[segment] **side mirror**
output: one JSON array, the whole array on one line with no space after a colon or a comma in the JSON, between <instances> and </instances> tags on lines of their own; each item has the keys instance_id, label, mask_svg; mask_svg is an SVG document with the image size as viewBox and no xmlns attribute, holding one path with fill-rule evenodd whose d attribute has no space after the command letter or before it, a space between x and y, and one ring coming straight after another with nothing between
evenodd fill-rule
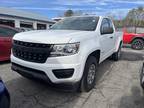
<instances>
[{"instance_id":1,"label":"side mirror","mask_svg":"<svg viewBox=\"0 0 144 108\"><path fill-rule=\"evenodd\" d=\"M49 25L49 28L53 27L51 26L53 25Z\"/></svg>"},{"instance_id":2,"label":"side mirror","mask_svg":"<svg viewBox=\"0 0 144 108\"><path fill-rule=\"evenodd\" d=\"M102 31L101 29L101 34L112 34L114 32L113 28L105 27L103 27Z\"/></svg>"}]
</instances>

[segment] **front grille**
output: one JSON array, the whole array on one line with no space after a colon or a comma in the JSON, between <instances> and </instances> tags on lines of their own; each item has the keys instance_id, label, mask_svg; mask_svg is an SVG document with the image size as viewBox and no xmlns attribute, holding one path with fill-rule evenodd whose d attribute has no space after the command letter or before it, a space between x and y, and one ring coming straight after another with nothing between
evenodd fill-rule
<instances>
[{"instance_id":1,"label":"front grille","mask_svg":"<svg viewBox=\"0 0 144 108\"><path fill-rule=\"evenodd\" d=\"M14 40L13 43L12 52L13 50L13 55L16 57L26 61L40 63L44 63L49 56L50 54L51 49L51 45L47 44L33 43L29 42L25 42Z\"/></svg>"}]
</instances>

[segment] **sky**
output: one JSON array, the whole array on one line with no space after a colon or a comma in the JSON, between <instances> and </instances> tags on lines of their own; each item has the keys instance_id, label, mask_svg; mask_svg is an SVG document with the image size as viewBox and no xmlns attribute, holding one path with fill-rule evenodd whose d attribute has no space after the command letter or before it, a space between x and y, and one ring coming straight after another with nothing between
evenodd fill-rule
<instances>
[{"instance_id":1,"label":"sky","mask_svg":"<svg viewBox=\"0 0 144 108\"><path fill-rule=\"evenodd\" d=\"M12 8L26 11L40 14L49 17L47 18L59 17L57 16L62 16L65 11L69 9L71 9L75 11L79 11L84 13L85 14L92 14L101 15L103 16L112 14L113 15L118 18L122 18L126 16L126 15L130 9L136 8L140 6L144 6L144 0L0 0L0 7L8 7Z\"/></svg>"}]
</instances>

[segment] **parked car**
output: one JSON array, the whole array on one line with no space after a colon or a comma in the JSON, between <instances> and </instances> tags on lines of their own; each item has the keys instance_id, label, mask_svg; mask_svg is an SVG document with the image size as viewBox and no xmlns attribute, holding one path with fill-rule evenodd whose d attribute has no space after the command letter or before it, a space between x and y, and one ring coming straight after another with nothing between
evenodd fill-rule
<instances>
[{"instance_id":1,"label":"parked car","mask_svg":"<svg viewBox=\"0 0 144 108\"><path fill-rule=\"evenodd\" d=\"M31 31L35 29L31 28L26 28L23 27L19 28L15 28L17 29L21 32Z\"/></svg>"},{"instance_id":2,"label":"parked car","mask_svg":"<svg viewBox=\"0 0 144 108\"><path fill-rule=\"evenodd\" d=\"M126 44L131 44L131 48L133 49L140 50L144 48L144 32L143 34L129 33L125 30L124 29L123 39L123 43Z\"/></svg>"},{"instance_id":3,"label":"parked car","mask_svg":"<svg viewBox=\"0 0 144 108\"><path fill-rule=\"evenodd\" d=\"M140 80L141 87L144 89L144 62L143 65L141 69Z\"/></svg>"},{"instance_id":4,"label":"parked car","mask_svg":"<svg viewBox=\"0 0 144 108\"><path fill-rule=\"evenodd\" d=\"M3 25L0 25L0 61L3 61L11 59L10 58L11 49L12 43L12 38L15 34L19 32L17 29L7 26Z\"/></svg>"},{"instance_id":5,"label":"parked car","mask_svg":"<svg viewBox=\"0 0 144 108\"><path fill-rule=\"evenodd\" d=\"M108 17L86 16L79 17L72 17L66 18L57 23L52 26L50 30L44 30L34 31L17 34L13 37L13 45L11 58L12 64L12 70L17 72L24 76L29 77L31 76L34 77L52 82L54 84L60 84L79 85L79 90L88 92L94 87L96 78L96 74L97 66L107 58L110 56L116 61L120 58L122 42L122 32L115 32L115 28L112 21Z\"/></svg>"},{"instance_id":6,"label":"parked car","mask_svg":"<svg viewBox=\"0 0 144 108\"><path fill-rule=\"evenodd\" d=\"M1 79L0 77L0 108L9 108L10 106L10 97L9 93L4 84L2 80Z\"/></svg>"}]
</instances>

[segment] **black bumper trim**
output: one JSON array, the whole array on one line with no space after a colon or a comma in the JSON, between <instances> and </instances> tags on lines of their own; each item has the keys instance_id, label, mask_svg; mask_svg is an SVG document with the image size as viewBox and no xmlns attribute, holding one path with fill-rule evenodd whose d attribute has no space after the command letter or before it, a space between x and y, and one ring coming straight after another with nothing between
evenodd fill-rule
<instances>
[{"instance_id":1,"label":"black bumper trim","mask_svg":"<svg viewBox=\"0 0 144 108\"><path fill-rule=\"evenodd\" d=\"M40 70L33 69L19 65L15 63L12 63L11 69L14 71L15 71L23 76L25 76L31 79L34 79L32 78L37 79L38 79L43 81L49 84L51 85L49 86L56 88L57 89L58 87L58 90L66 91L67 93L67 91L70 92L77 91L77 89L79 86L79 82L71 83L62 83L58 84L52 83L48 77L43 71L38 71Z\"/></svg>"},{"instance_id":2,"label":"black bumper trim","mask_svg":"<svg viewBox=\"0 0 144 108\"><path fill-rule=\"evenodd\" d=\"M11 68L14 72L15 71L24 76L32 78L35 78L46 81L50 81L50 80L44 72L39 70L33 69L26 67L13 63L12 64Z\"/></svg>"}]
</instances>

